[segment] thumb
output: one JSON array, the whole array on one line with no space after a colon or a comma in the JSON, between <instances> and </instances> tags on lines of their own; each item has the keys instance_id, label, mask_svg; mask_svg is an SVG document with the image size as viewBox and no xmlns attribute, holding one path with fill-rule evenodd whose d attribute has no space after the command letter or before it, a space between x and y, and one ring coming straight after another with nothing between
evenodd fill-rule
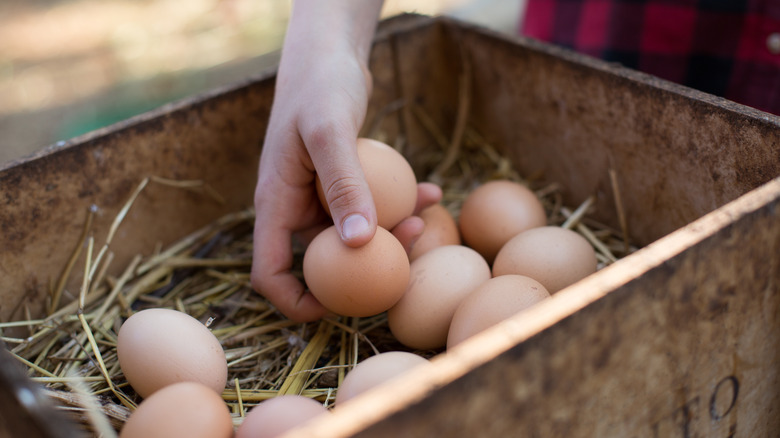
<instances>
[{"instance_id":1,"label":"thumb","mask_svg":"<svg viewBox=\"0 0 780 438\"><path fill-rule=\"evenodd\" d=\"M341 238L348 246L357 247L364 245L373 238L377 226L376 209L357 154L356 137L350 136L346 138L339 136L320 137L316 137L307 147L312 159L327 207Z\"/></svg>"}]
</instances>

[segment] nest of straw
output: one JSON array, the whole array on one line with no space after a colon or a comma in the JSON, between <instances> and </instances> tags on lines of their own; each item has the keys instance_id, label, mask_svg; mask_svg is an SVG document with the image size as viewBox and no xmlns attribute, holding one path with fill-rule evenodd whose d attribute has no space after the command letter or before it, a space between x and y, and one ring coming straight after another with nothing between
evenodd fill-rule
<instances>
[{"instance_id":1,"label":"nest of straw","mask_svg":"<svg viewBox=\"0 0 780 438\"><path fill-rule=\"evenodd\" d=\"M117 278L105 273L112 254L107 249L113 236L136 197L153 182L200 190L212 196L219 196L201 182L143 179L112 226L104 247L96 251L90 232L91 215L86 222L80 244L53 289L49 314L44 318L0 324L1 328L22 327L30 331L26 338L3 337L12 354L27 367L29 377L45 386L49 395L92 435L114 436L140 400L123 377L116 355L117 333L124 319L137 310L153 307L178 309L204 322L222 344L228 361L229 382L222 395L231 409L237 426L251 407L264 400L282 394L302 394L330 405L346 372L359 361L378 352L396 350L410 351L391 337L384 313L370 318L340 318L311 323L293 323L252 290L249 282L254 214L251 210L236 211L152 254L136 256ZM626 239L627 229L617 230L591 220L592 198L577 206L563 206L561 188L555 183L542 184L535 177L523 178L506 159L474 129L468 126L461 110L450 142L418 106L410 104L417 120L428 129L435 143L423 158L430 173L424 178L440 184L444 192L443 203L457 218L461 203L476 184L491 179L507 179L520 182L534 189L548 212L548 223L574 229L594 244L600 268L635 250ZM81 269L80 260L84 260L84 282L79 294L69 302L61 303L64 284L75 269ZM304 248L295 247L296 273L302 280L301 263ZM442 351L415 351L426 358Z\"/></svg>"}]
</instances>

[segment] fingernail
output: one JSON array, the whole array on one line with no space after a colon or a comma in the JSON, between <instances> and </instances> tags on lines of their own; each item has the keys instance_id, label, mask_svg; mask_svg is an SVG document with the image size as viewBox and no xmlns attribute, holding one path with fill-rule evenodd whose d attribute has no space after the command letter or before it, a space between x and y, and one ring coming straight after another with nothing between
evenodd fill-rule
<instances>
[{"instance_id":1,"label":"fingernail","mask_svg":"<svg viewBox=\"0 0 780 438\"><path fill-rule=\"evenodd\" d=\"M345 240L350 240L368 232L369 230L369 225L367 219L359 214L354 214L347 217L344 221L342 227L342 238Z\"/></svg>"}]
</instances>

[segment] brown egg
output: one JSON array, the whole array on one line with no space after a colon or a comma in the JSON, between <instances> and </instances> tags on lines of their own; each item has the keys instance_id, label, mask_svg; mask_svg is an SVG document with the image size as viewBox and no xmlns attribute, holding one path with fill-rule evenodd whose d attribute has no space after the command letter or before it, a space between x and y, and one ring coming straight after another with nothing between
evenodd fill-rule
<instances>
[{"instance_id":1,"label":"brown egg","mask_svg":"<svg viewBox=\"0 0 780 438\"><path fill-rule=\"evenodd\" d=\"M526 310L551 295L539 282L528 277L517 275L505 275L489 279L465 298L454 313L448 334L447 349L451 348L468 338L506 319Z\"/></svg>"},{"instance_id":2,"label":"brown egg","mask_svg":"<svg viewBox=\"0 0 780 438\"><path fill-rule=\"evenodd\" d=\"M412 262L409 286L400 301L388 311L388 324L393 335L402 343L408 347L418 349L431 349L445 347L448 331L453 314L460 303L470 292L492 277L490 268L482 256L472 249L461 245L447 245L433 249Z\"/></svg>"},{"instance_id":3,"label":"brown egg","mask_svg":"<svg viewBox=\"0 0 780 438\"><path fill-rule=\"evenodd\" d=\"M417 199L417 181L413 170L406 158L393 148L379 141L367 138L357 138L357 149L358 157L375 204L378 221L378 225L389 230L393 228L405 218L412 215ZM325 198L321 182L318 177L315 182L319 199L326 211L330 215L330 210Z\"/></svg>"},{"instance_id":4,"label":"brown egg","mask_svg":"<svg viewBox=\"0 0 780 438\"><path fill-rule=\"evenodd\" d=\"M495 259L492 270L494 276L513 274L528 276L540 282L552 294L582 279L596 271L597 261L594 250L590 243L579 234L571 230L555 226L545 226L524 231L511 239L501 249Z\"/></svg>"},{"instance_id":5,"label":"brown egg","mask_svg":"<svg viewBox=\"0 0 780 438\"><path fill-rule=\"evenodd\" d=\"M537 196L532 191L521 184L506 180L489 181L478 187L468 195L461 208L459 220L459 226L464 242L479 252L491 264L501 247L511 238L525 230L546 225L546 214L542 205Z\"/></svg>"},{"instance_id":6,"label":"brown egg","mask_svg":"<svg viewBox=\"0 0 780 438\"><path fill-rule=\"evenodd\" d=\"M126 379L137 393L145 398L165 386L175 383L186 381L198 382L210 388L217 394L221 394L225 387L227 376L227 363L224 351L216 337L200 321L185 313L169 309L147 309L135 313L123 323L118 333L117 352L120 367Z\"/></svg>"},{"instance_id":7,"label":"brown egg","mask_svg":"<svg viewBox=\"0 0 780 438\"><path fill-rule=\"evenodd\" d=\"M412 262L428 251L434 248L446 245L461 245L461 240L460 235L456 221L446 207L440 204L435 204L426 208L420 212L419 216L423 219L425 226L423 233L414 244L409 257Z\"/></svg>"},{"instance_id":8,"label":"brown egg","mask_svg":"<svg viewBox=\"0 0 780 438\"><path fill-rule=\"evenodd\" d=\"M426 359L413 353L399 351L391 351L372 356L357 364L346 376L337 391L335 403L337 407L360 394L385 382L398 377L412 369L421 366L427 366L431 363Z\"/></svg>"},{"instance_id":9,"label":"brown egg","mask_svg":"<svg viewBox=\"0 0 780 438\"><path fill-rule=\"evenodd\" d=\"M280 436L289 430L302 425L313 418L325 414L329 414L328 409L322 404L310 398L299 395L282 395L264 401L250 410L236 431L235 438L272 438Z\"/></svg>"},{"instance_id":10,"label":"brown egg","mask_svg":"<svg viewBox=\"0 0 780 438\"><path fill-rule=\"evenodd\" d=\"M233 436L233 422L227 406L223 399L210 388L196 382L182 382L167 386L146 398L130 416L122 428L119 438L168 438L172 437L205 438L229 438Z\"/></svg>"},{"instance_id":11,"label":"brown egg","mask_svg":"<svg viewBox=\"0 0 780 438\"><path fill-rule=\"evenodd\" d=\"M408 284L410 267L407 255L401 243L388 231L379 226L375 235L369 243L357 248L348 247L342 241L333 225L316 236L310 244L304 255L303 272L306 284L311 292L325 308L339 315L360 317L375 315L385 311L391 307L401 298Z\"/></svg>"}]
</instances>

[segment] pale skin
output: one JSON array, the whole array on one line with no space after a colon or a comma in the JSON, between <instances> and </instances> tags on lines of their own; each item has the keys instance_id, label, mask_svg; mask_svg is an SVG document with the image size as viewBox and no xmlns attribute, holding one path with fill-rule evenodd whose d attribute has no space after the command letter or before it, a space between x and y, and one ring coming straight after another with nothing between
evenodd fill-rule
<instances>
[{"instance_id":1,"label":"pale skin","mask_svg":"<svg viewBox=\"0 0 780 438\"><path fill-rule=\"evenodd\" d=\"M320 177L334 223L346 246L359 247L370 241L377 228L376 210L356 154L356 140L365 116L373 82L367 64L372 39L382 5L382 0L295 0L279 66L274 100L260 160L255 198L256 216L254 238L254 253L251 278L253 287L289 318L298 321L314 321L326 315L327 311L290 272L293 260L292 240L295 235L306 242L331 223L317 197L314 180ZM420 217L411 216L391 230L408 251L424 229ZM433 184L420 183L415 213L441 199L441 189Z\"/></svg>"}]
</instances>

